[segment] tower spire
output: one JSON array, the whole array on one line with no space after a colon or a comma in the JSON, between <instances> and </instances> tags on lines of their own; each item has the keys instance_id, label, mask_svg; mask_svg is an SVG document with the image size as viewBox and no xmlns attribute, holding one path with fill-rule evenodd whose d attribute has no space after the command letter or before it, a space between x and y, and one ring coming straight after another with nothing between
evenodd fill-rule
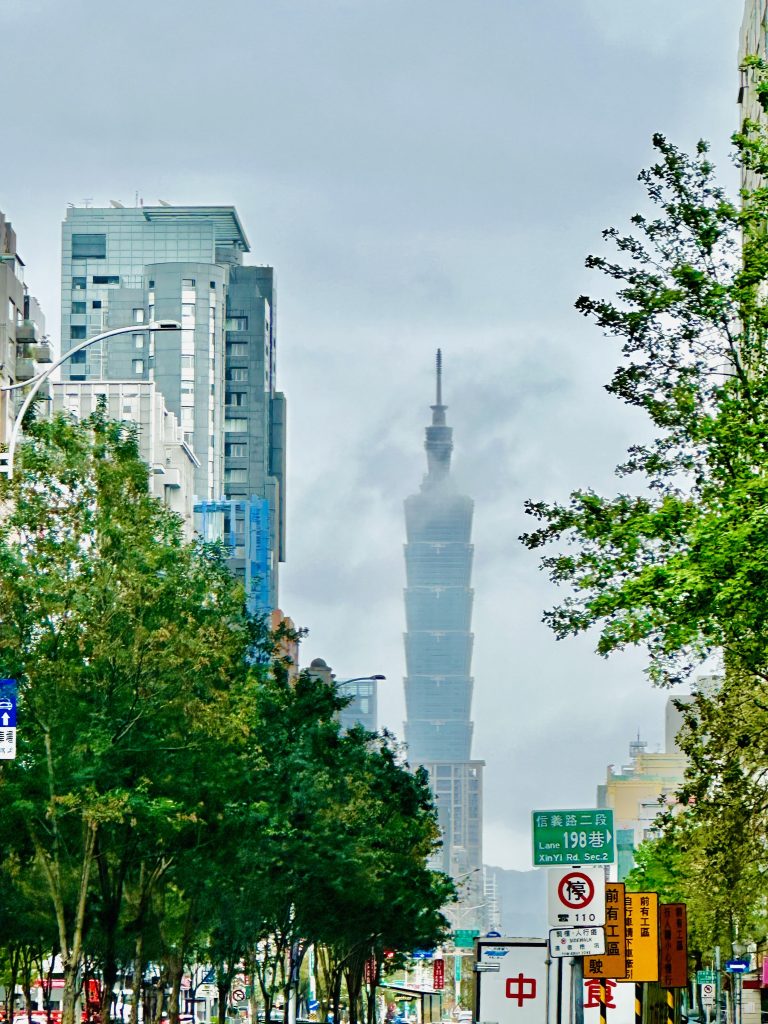
<instances>
[{"instance_id":1,"label":"tower spire","mask_svg":"<svg viewBox=\"0 0 768 1024\"><path fill-rule=\"evenodd\" d=\"M450 460L453 447L452 436L452 428L446 425L446 407L442 401L442 352L438 347L436 355L436 403L431 406L432 414L432 424L426 428L426 436L425 447L427 453L428 467L428 481L433 483L446 477L450 470Z\"/></svg>"}]
</instances>

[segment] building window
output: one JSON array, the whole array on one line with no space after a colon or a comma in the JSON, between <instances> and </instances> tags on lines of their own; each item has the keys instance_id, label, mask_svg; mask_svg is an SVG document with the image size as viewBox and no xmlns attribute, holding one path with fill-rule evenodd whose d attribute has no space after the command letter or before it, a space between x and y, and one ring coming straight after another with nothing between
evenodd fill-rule
<instances>
[{"instance_id":1,"label":"building window","mask_svg":"<svg viewBox=\"0 0 768 1024\"><path fill-rule=\"evenodd\" d=\"M92 304L92 308L95 309L101 309L102 307L102 300L93 300Z\"/></svg>"},{"instance_id":2,"label":"building window","mask_svg":"<svg viewBox=\"0 0 768 1024\"><path fill-rule=\"evenodd\" d=\"M76 363L81 364L86 362L86 354L85 350L73 353L70 358L70 362L74 364Z\"/></svg>"},{"instance_id":3,"label":"building window","mask_svg":"<svg viewBox=\"0 0 768 1024\"><path fill-rule=\"evenodd\" d=\"M181 368L183 369L194 370L195 360L194 354L181 354Z\"/></svg>"},{"instance_id":4,"label":"building window","mask_svg":"<svg viewBox=\"0 0 768 1024\"><path fill-rule=\"evenodd\" d=\"M72 282L72 290L85 290L87 283L87 279L84 277L73 277Z\"/></svg>"},{"instance_id":5,"label":"building window","mask_svg":"<svg viewBox=\"0 0 768 1024\"><path fill-rule=\"evenodd\" d=\"M139 307L132 310L132 317L134 323L145 323L145 311L143 307Z\"/></svg>"},{"instance_id":6,"label":"building window","mask_svg":"<svg viewBox=\"0 0 768 1024\"><path fill-rule=\"evenodd\" d=\"M83 301L73 301L71 304L71 313L75 315L84 314L86 313L87 302Z\"/></svg>"},{"instance_id":7,"label":"building window","mask_svg":"<svg viewBox=\"0 0 768 1024\"><path fill-rule=\"evenodd\" d=\"M226 379L230 381L245 382L248 380L248 372L247 368L229 368L226 373Z\"/></svg>"},{"instance_id":8,"label":"building window","mask_svg":"<svg viewBox=\"0 0 768 1024\"><path fill-rule=\"evenodd\" d=\"M70 374L70 381L85 381L86 379L85 374Z\"/></svg>"},{"instance_id":9,"label":"building window","mask_svg":"<svg viewBox=\"0 0 768 1024\"><path fill-rule=\"evenodd\" d=\"M230 357L247 357L248 353L248 344L244 342L237 342L235 343L229 343L227 347L227 355Z\"/></svg>"},{"instance_id":10,"label":"building window","mask_svg":"<svg viewBox=\"0 0 768 1024\"><path fill-rule=\"evenodd\" d=\"M143 349L144 345L144 334L134 334L133 336L134 344L135 349Z\"/></svg>"},{"instance_id":11,"label":"building window","mask_svg":"<svg viewBox=\"0 0 768 1024\"><path fill-rule=\"evenodd\" d=\"M144 359L134 359L132 362L133 372L136 374L143 374L144 370Z\"/></svg>"},{"instance_id":12,"label":"building window","mask_svg":"<svg viewBox=\"0 0 768 1024\"><path fill-rule=\"evenodd\" d=\"M247 457L247 443L225 443L225 456L236 458L243 458Z\"/></svg>"},{"instance_id":13,"label":"building window","mask_svg":"<svg viewBox=\"0 0 768 1024\"><path fill-rule=\"evenodd\" d=\"M248 331L248 316L235 316L226 318L225 327L225 331Z\"/></svg>"},{"instance_id":14,"label":"building window","mask_svg":"<svg viewBox=\"0 0 768 1024\"><path fill-rule=\"evenodd\" d=\"M240 392L227 392L225 401L227 405L234 406L246 406L246 393Z\"/></svg>"},{"instance_id":15,"label":"building window","mask_svg":"<svg viewBox=\"0 0 768 1024\"><path fill-rule=\"evenodd\" d=\"M182 279L182 288L194 288L196 285L196 279Z\"/></svg>"},{"instance_id":16,"label":"building window","mask_svg":"<svg viewBox=\"0 0 768 1024\"><path fill-rule=\"evenodd\" d=\"M72 238L72 258L76 259L81 258L97 258L101 259L106 258L106 233L95 234L73 233Z\"/></svg>"},{"instance_id":17,"label":"building window","mask_svg":"<svg viewBox=\"0 0 768 1024\"><path fill-rule=\"evenodd\" d=\"M86 337L86 326L71 326L70 331L70 338L73 340L84 340Z\"/></svg>"},{"instance_id":18,"label":"building window","mask_svg":"<svg viewBox=\"0 0 768 1024\"><path fill-rule=\"evenodd\" d=\"M227 469L225 472L225 484L236 484L247 483L247 469Z\"/></svg>"},{"instance_id":19,"label":"building window","mask_svg":"<svg viewBox=\"0 0 768 1024\"><path fill-rule=\"evenodd\" d=\"M112 284L119 285L120 281L120 277L117 275L94 275L92 278L92 283L96 285L108 285Z\"/></svg>"},{"instance_id":20,"label":"building window","mask_svg":"<svg viewBox=\"0 0 768 1024\"><path fill-rule=\"evenodd\" d=\"M248 429L248 422L247 418L225 418L224 427L225 432L230 432L245 433Z\"/></svg>"}]
</instances>

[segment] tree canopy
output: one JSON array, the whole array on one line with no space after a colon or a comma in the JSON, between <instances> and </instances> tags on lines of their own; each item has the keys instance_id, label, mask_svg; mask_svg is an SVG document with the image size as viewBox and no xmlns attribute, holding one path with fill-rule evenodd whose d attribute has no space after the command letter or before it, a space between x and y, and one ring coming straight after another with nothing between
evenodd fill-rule
<instances>
[{"instance_id":1,"label":"tree canopy","mask_svg":"<svg viewBox=\"0 0 768 1024\"><path fill-rule=\"evenodd\" d=\"M18 756L0 772L1 822L0 904L16 910L0 922L0 956L20 974L15 950L24 950L24 963L58 954L65 975L64 1024L72 1024L86 964L103 981L101 1016L110 1019L113 987L122 973L135 977L134 1021L141 981L150 962L160 967L150 1014L158 1022L166 1004L173 1022L177 1018L182 974L195 960L210 964L218 976L222 1017L236 971L258 973L277 949L298 964L309 942L340 943L376 952L384 941L413 945L438 941L447 925L439 909L453 895L450 881L426 865L439 837L426 779L400 763L389 740L356 729L344 735L337 716L344 702L333 687L305 674L290 678L275 636L247 612L242 585L230 574L225 547L185 538L181 520L148 493L148 470L138 456L135 427L109 421L101 409L80 423L65 417L28 421L13 480L0 482L0 676L18 681ZM280 970L263 985L267 1001L297 982L294 970L279 980Z\"/></svg>"},{"instance_id":2,"label":"tree canopy","mask_svg":"<svg viewBox=\"0 0 768 1024\"><path fill-rule=\"evenodd\" d=\"M589 256L587 266L605 275L609 297L580 297L575 306L621 345L621 360L606 390L647 414L652 438L632 446L616 473L627 486L607 497L588 489L576 490L565 503L527 502L526 509L540 525L521 539L529 548L544 550L543 568L571 592L544 617L559 638L597 628L597 652L605 656L634 644L647 650L651 680L666 686L686 681L709 660L719 662L718 679L695 688L680 741L689 761L678 807L660 817L661 837L642 847L630 881L688 901L700 951L761 930L768 873L766 799L768 704L768 237L768 142L764 124L746 120L732 142L744 187L732 197L719 185L705 142L688 156L659 134L653 138L657 161L639 175L648 199L646 212L632 217L630 230L607 229L602 236L615 255ZM745 68L763 105L768 94L765 62L751 58Z\"/></svg>"}]
</instances>

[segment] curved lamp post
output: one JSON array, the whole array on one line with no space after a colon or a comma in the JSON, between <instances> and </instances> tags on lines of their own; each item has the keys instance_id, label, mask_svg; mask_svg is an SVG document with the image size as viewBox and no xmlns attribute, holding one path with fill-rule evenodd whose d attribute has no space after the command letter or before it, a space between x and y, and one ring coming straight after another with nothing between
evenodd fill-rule
<instances>
[{"instance_id":1,"label":"curved lamp post","mask_svg":"<svg viewBox=\"0 0 768 1024\"><path fill-rule=\"evenodd\" d=\"M181 324L173 320L160 320L144 324L134 324L105 332L85 340L73 347L39 374L29 380L1 388L0 391L9 392L24 387L31 387L14 421L7 452L0 454L0 473L4 473L10 480L13 476L15 452L23 420L37 393L53 372L74 354L96 343L121 334L144 332L176 331L181 329Z\"/></svg>"}]
</instances>

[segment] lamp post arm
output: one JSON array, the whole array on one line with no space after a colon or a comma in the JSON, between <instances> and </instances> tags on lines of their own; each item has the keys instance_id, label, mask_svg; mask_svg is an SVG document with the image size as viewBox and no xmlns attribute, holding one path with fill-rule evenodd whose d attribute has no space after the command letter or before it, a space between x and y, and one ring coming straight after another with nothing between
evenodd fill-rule
<instances>
[{"instance_id":1,"label":"lamp post arm","mask_svg":"<svg viewBox=\"0 0 768 1024\"><path fill-rule=\"evenodd\" d=\"M140 331L179 330L181 325L174 321L159 321L141 325L135 324L114 329L85 340L74 346L61 356L36 377L22 383L32 385L14 421L9 443L5 466L0 465L0 469L5 471L10 480L13 475L15 450L24 417L41 387L50 377L53 372L76 353L96 343L118 335ZM13 385L1 390L8 391L15 389L19 385Z\"/></svg>"}]
</instances>

